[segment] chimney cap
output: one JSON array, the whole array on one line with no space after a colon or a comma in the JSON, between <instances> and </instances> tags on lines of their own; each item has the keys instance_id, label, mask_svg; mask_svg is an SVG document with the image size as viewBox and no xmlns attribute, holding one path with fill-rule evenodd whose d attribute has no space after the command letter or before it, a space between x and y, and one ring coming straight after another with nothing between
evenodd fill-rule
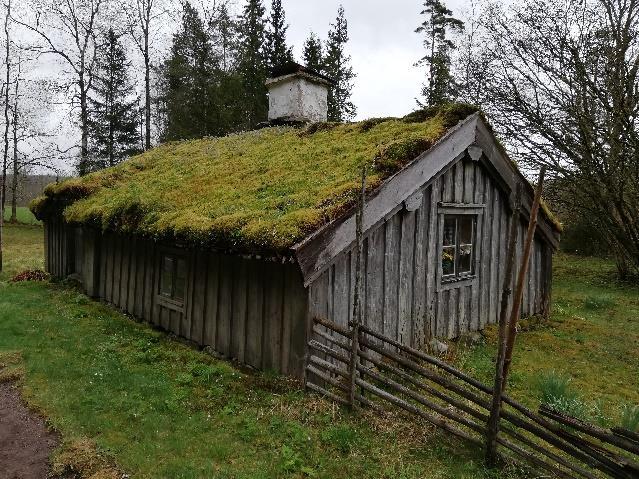
<instances>
[{"instance_id":1,"label":"chimney cap","mask_svg":"<svg viewBox=\"0 0 639 479\"><path fill-rule=\"evenodd\" d=\"M296 62L288 62L280 66L276 67L271 70L271 77L266 82L267 85L279 82L287 78L294 76L301 76L311 81L314 81L318 83L326 84L330 86L333 86L337 83L331 78Z\"/></svg>"}]
</instances>

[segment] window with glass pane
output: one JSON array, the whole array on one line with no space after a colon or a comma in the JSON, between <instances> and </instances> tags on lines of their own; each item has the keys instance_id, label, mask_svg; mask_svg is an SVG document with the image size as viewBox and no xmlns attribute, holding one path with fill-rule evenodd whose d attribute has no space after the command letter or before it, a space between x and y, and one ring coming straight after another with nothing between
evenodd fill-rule
<instances>
[{"instance_id":1,"label":"window with glass pane","mask_svg":"<svg viewBox=\"0 0 639 479\"><path fill-rule=\"evenodd\" d=\"M455 276L456 254L457 222L455 218L446 216L444 220L443 249L442 247L442 270L444 276Z\"/></svg>"},{"instance_id":2,"label":"window with glass pane","mask_svg":"<svg viewBox=\"0 0 639 479\"><path fill-rule=\"evenodd\" d=\"M175 280L175 286L173 295L173 299L183 301L184 297L185 288L186 280L186 264L184 259L178 259L177 262Z\"/></svg>"},{"instance_id":3,"label":"window with glass pane","mask_svg":"<svg viewBox=\"0 0 639 479\"><path fill-rule=\"evenodd\" d=\"M452 280L469 276L473 274L474 240L476 219L476 215L452 215L446 214L444 217L444 223L442 243L442 271L443 279L448 280Z\"/></svg>"},{"instance_id":4,"label":"window with glass pane","mask_svg":"<svg viewBox=\"0 0 639 479\"><path fill-rule=\"evenodd\" d=\"M459 254L458 269L460 275L467 275L472 274L473 240L474 228L474 216L467 215L458 217L459 238Z\"/></svg>"},{"instance_id":5,"label":"window with glass pane","mask_svg":"<svg viewBox=\"0 0 639 479\"><path fill-rule=\"evenodd\" d=\"M165 297L175 301L182 302L185 296L186 274L186 260L180 257L172 254L164 254L162 257L160 281L160 294Z\"/></svg>"},{"instance_id":6,"label":"window with glass pane","mask_svg":"<svg viewBox=\"0 0 639 479\"><path fill-rule=\"evenodd\" d=\"M162 259L161 275L160 282L160 293L164 296L171 297L173 288L173 281L174 259L168 256L164 256Z\"/></svg>"}]
</instances>

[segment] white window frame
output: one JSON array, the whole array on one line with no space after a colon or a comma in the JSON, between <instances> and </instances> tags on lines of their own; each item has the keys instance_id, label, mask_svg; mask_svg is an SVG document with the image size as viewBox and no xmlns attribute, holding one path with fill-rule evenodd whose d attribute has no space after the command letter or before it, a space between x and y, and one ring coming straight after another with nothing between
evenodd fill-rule
<instances>
[{"instance_id":1,"label":"white window frame","mask_svg":"<svg viewBox=\"0 0 639 479\"><path fill-rule=\"evenodd\" d=\"M437 270L438 272L439 284L443 286L450 285L454 286L460 283L472 281L477 278L481 253L477 247L479 233L480 235L485 205L480 204L444 203L440 203L438 210L439 221L438 250L438 265ZM455 251L455 273L446 275L443 274L443 266L442 262L444 247L444 225L446 217L454 217L473 216L473 221L471 263L471 268L470 272L458 273L459 255L460 244L459 243L459 228L456 226Z\"/></svg>"}]
</instances>

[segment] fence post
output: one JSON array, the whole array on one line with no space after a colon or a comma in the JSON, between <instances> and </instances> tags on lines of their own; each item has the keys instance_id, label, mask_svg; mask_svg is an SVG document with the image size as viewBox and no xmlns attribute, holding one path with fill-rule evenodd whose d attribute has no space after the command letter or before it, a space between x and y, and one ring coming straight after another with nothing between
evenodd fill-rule
<instances>
[{"instance_id":1,"label":"fence post","mask_svg":"<svg viewBox=\"0 0 639 479\"><path fill-rule=\"evenodd\" d=\"M361 272L363 233L363 218L365 206L366 172L366 166L362 166L361 189L357 202L356 223L356 237L355 252L356 256L355 273L355 279L353 305L353 326L351 332L351 351L349 367L350 380L349 397L349 403L353 408L356 407L356 387L357 368L359 361L358 353L359 347L361 316Z\"/></svg>"},{"instance_id":2,"label":"fence post","mask_svg":"<svg viewBox=\"0 0 639 479\"><path fill-rule=\"evenodd\" d=\"M528 269L532 246L537 223L538 212L540 205L546 168L542 167L539 174L538 182L536 186L534 200L531 208L529 222L522 260L518 274L516 289L507 332L504 356L502 393L505 388L511 363L513 350L517 332L516 328L519 319L525 279Z\"/></svg>"},{"instance_id":3,"label":"fence post","mask_svg":"<svg viewBox=\"0 0 639 479\"><path fill-rule=\"evenodd\" d=\"M517 332L516 328L520 314L524 283L526 277L536 226L546 168L542 167L539 174L538 182L536 186L534 199L531 208L529 221L522 259L518 272L517 281L512 307L508 321L506 321L506 314L508 298L510 291L509 284L511 280L517 229L519 225L519 215L513 217L510 230L509 259L503 293L500 314L499 347L496 369L495 383L493 391L493 399L486 437L486 460L489 465L495 464L496 454L496 442L498 434L503 392L506 386L515 341ZM521 207L521 192L519 184L517 194L519 198L517 206Z\"/></svg>"},{"instance_id":4,"label":"fence post","mask_svg":"<svg viewBox=\"0 0 639 479\"><path fill-rule=\"evenodd\" d=\"M495 465L496 457L497 437L499 430L499 425L502 401L501 395L503 380L504 349L507 326L508 303L512 292L512 279L514 267L517 236L521 207L522 185L518 182L510 227L508 247L506 256L507 261L500 306L498 346L498 352L491 410L486 434L486 461L489 466Z\"/></svg>"}]
</instances>

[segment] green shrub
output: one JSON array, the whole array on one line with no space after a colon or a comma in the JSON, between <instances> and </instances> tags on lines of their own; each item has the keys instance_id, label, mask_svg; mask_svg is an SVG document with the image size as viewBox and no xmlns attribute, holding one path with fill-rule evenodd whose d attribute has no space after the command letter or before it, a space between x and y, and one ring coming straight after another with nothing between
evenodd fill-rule
<instances>
[{"instance_id":1,"label":"green shrub","mask_svg":"<svg viewBox=\"0 0 639 479\"><path fill-rule=\"evenodd\" d=\"M593 295L587 296L584 300L584 308L590 310L597 310L608 309L615 305L615 302L613 298L607 295Z\"/></svg>"},{"instance_id":2,"label":"green shrub","mask_svg":"<svg viewBox=\"0 0 639 479\"><path fill-rule=\"evenodd\" d=\"M622 407L622 414L621 416L620 427L630 431L635 432L639 431L639 406L635 406L627 404Z\"/></svg>"},{"instance_id":3,"label":"green shrub","mask_svg":"<svg viewBox=\"0 0 639 479\"><path fill-rule=\"evenodd\" d=\"M304 461L301 454L287 445L283 445L280 450L280 459L278 467L281 472L287 474L300 474L304 477L316 477L316 473L314 469L304 464Z\"/></svg>"}]
</instances>

